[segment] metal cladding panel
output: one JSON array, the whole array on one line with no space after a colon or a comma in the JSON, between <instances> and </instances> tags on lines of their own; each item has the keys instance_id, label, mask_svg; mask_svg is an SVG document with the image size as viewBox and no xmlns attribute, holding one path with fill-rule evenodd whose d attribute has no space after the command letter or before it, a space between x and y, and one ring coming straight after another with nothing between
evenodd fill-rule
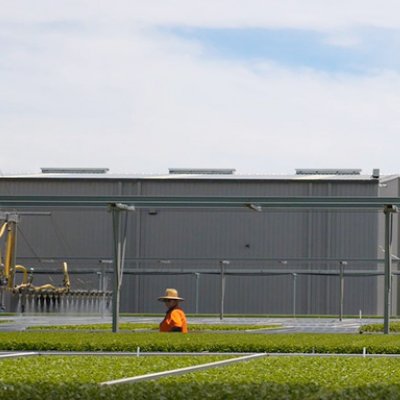
<instances>
[{"instance_id":1,"label":"metal cladding panel","mask_svg":"<svg viewBox=\"0 0 400 400\"><path fill-rule=\"evenodd\" d=\"M165 268L166 272L175 269L198 271L212 270L218 274L220 259L232 260L227 270L254 268L262 270L279 269L283 272L296 268L325 270L339 267L333 263L285 262L286 258L328 257L353 258L375 258L382 239L378 231L379 216L377 212L336 210L265 210L258 212L251 210L208 210L196 209L176 210L159 209L155 210L138 210L128 216L127 257L126 268ZM0 180L0 192L4 194L59 195L119 195L140 194L144 195L259 196L376 196L378 188L377 182L342 181L338 182L301 180L290 181L230 180L105 180L97 178L78 180L68 179ZM68 259L72 271L89 266L96 271L102 268L99 260L112 258L112 215L106 211L86 209L53 209L50 216L22 216L20 226L18 256L37 260L34 266L50 266L58 269L63 258ZM338 277L324 276L297 276L295 289L293 274L273 276L226 276L225 313L296 314L334 314L338 307ZM198 282L194 274L136 276L125 274L121 296L121 312L164 312L163 305L155 300L169 287L176 287L185 299L184 307L187 312L216 313L220 312L220 276L202 274ZM345 279L345 313L376 313L377 278L349 278ZM128 258L146 257L172 261L166 264L133 261ZM376 265L370 264L348 264L349 269L376 269ZM243 261L250 258L277 258L275 262ZM206 257L216 259L208 262L189 259ZM43 259L55 259L54 263L46 264ZM179 262L173 258L186 258L190 260ZM80 283L74 279L74 286Z\"/></svg>"},{"instance_id":2,"label":"metal cladding panel","mask_svg":"<svg viewBox=\"0 0 400 400\"><path fill-rule=\"evenodd\" d=\"M345 271L352 270L362 270L377 271L377 264L372 262L354 262L345 260L360 258L377 258L377 250L378 231L377 226L378 216L376 212L342 212L331 212L325 215L321 213L317 219L314 214L312 239L314 238L311 248L312 257L328 257L341 259L346 262ZM312 313L323 310L328 313L333 313L339 302L339 288L338 277L310 277L309 312ZM351 297L354 301L345 303L345 312L350 313L351 304L361 303L365 312L372 314L376 312L376 278L369 278L365 277L355 278L344 278L352 282L350 292L345 284L346 298ZM318 266L323 270L328 268L339 271L339 262L335 263L322 263ZM315 295L319 298L318 302L315 301Z\"/></svg>"},{"instance_id":3,"label":"metal cladding panel","mask_svg":"<svg viewBox=\"0 0 400 400\"><path fill-rule=\"evenodd\" d=\"M22 215L20 221L18 228L18 246L17 248L18 256L23 258L27 257L39 259L70 259L79 258L84 259L89 257L95 259L97 263L101 259L110 259L112 256L112 223L110 214L104 211L96 210L62 210L48 209L51 215Z\"/></svg>"},{"instance_id":4,"label":"metal cladding panel","mask_svg":"<svg viewBox=\"0 0 400 400\"><path fill-rule=\"evenodd\" d=\"M235 258L280 258L313 257L341 257L345 258L366 257L376 258L377 212L351 212L340 210L325 211L265 210L260 213L249 210L240 211L214 210L153 210L149 213L141 215L141 256L167 259L177 257L205 257L232 260L229 269L252 267L267 268L280 268L284 271L294 267L325 270L329 268L337 268L337 264L327 263L313 264L305 263L287 264L235 261ZM205 182L185 184L180 182L157 185L146 182L141 189L147 194L158 194L166 188L169 195L244 195L305 195L372 195L376 194L376 185L343 182L337 184L327 183L270 183L266 185L250 183L241 184ZM226 288L225 311L229 313L293 313L293 279L291 275L282 276L226 277ZM335 313L339 299L337 277L301 276L297 281L298 300L297 305L299 313ZM205 290L208 298L204 312L219 312L219 277L215 275L207 278ZM370 294L375 282L368 282L369 287L365 290L365 277L363 282L356 280L353 287L365 304L366 312L374 313L375 296ZM351 269L364 268L376 269L376 265L350 265ZM185 267L201 271L202 266L187 263ZM239 299L236 293L249 293ZM216 261L214 267L218 272L218 266ZM211 268L209 263L203 267Z\"/></svg>"},{"instance_id":5,"label":"metal cladding panel","mask_svg":"<svg viewBox=\"0 0 400 400\"><path fill-rule=\"evenodd\" d=\"M378 211L360 210L343 210L315 210L309 211L308 234L308 257L329 258L340 258L344 261L353 258L377 258L378 222ZM306 285L298 290L307 292L307 296L301 296L300 307L306 314L335 313L339 306L339 294L338 277L316 276L305 276L298 279ZM368 184L357 182L341 182L329 183L317 182L309 185L309 195L314 196L376 196L378 189L377 184ZM352 291L357 294L357 301L365 304L364 311L375 315L377 310L376 297L376 280L363 278L355 278L352 287ZM344 269L349 270L376 270L377 266L375 263L356 263L349 262ZM322 262L318 264L309 265L310 270L317 269L324 270L329 269L339 271L339 263ZM348 312L349 303L345 303L344 312Z\"/></svg>"},{"instance_id":6,"label":"metal cladding panel","mask_svg":"<svg viewBox=\"0 0 400 400\"><path fill-rule=\"evenodd\" d=\"M1 180L0 178L0 192L4 195L104 195L108 194L113 195L117 195L122 194L122 182L120 181L93 179L13 179Z\"/></svg>"},{"instance_id":7,"label":"metal cladding panel","mask_svg":"<svg viewBox=\"0 0 400 400\"><path fill-rule=\"evenodd\" d=\"M344 313L350 315L357 315L360 311L362 315L369 315L377 313L380 314L384 312L377 309L377 301L375 288L380 286L382 284L383 289L383 277L370 277L366 276L361 278L355 277L346 277L344 281Z\"/></svg>"},{"instance_id":8,"label":"metal cladding panel","mask_svg":"<svg viewBox=\"0 0 400 400\"><path fill-rule=\"evenodd\" d=\"M209 195L220 196L226 195L239 196L298 196L307 195L308 186L304 182L276 181L272 182L254 181L207 181L201 180L175 181L170 180L166 181L148 181L142 182L142 194L150 196L153 195L171 195L194 196L198 195L205 196Z\"/></svg>"},{"instance_id":9,"label":"metal cladding panel","mask_svg":"<svg viewBox=\"0 0 400 400\"><path fill-rule=\"evenodd\" d=\"M308 195L311 196L378 196L378 187L377 182L372 181L368 182L347 181L329 182L321 182L309 182L308 185L309 190Z\"/></svg>"},{"instance_id":10,"label":"metal cladding panel","mask_svg":"<svg viewBox=\"0 0 400 400\"><path fill-rule=\"evenodd\" d=\"M303 256L306 239L299 231L306 221L304 213L296 213L272 212L258 213L251 211L239 211L235 212L191 210L191 211L163 210L154 215L144 215L141 220L142 225L141 236L141 255L148 257L166 258L183 257L210 257L222 259L260 257L290 257Z\"/></svg>"},{"instance_id":11,"label":"metal cladding panel","mask_svg":"<svg viewBox=\"0 0 400 400\"><path fill-rule=\"evenodd\" d=\"M170 275L158 276L154 275L148 276L141 276L137 277L133 275L124 275L123 284L121 294L121 312L136 312L136 302L138 302L139 313L165 313L166 309L164 303L157 301L158 297L163 296L167 287L178 288L179 295L185 299L183 304L185 311L195 313L195 302L196 298L195 294L196 286L195 277L193 273L188 275ZM132 290L135 286L139 289L136 292ZM135 282L137 278L140 282Z\"/></svg>"},{"instance_id":12,"label":"metal cladding panel","mask_svg":"<svg viewBox=\"0 0 400 400\"><path fill-rule=\"evenodd\" d=\"M286 275L280 276L239 277L231 276L226 278L225 294L226 298L225 313L234 313L245 314L250 308L254 314L286 314L291 313L292 298L291 283L291 278Z\"/></svg>"},{"instance_id":13,"label":"metal cladding panel","mask_svg":"<svg viewBox=\"0 0 400 400\"><path fill-rule=\"evenodd\" d=\"M310 233L310 255L313 257L328 257L343 258L343 260L350 258L377 258L377 238L378 234L377 225L379 214L375 211L358 211L354 212L346 211L314 211L309 213Z\"/></svg>"},{"instance_id":14,"label":"metal cladding panel","mask_svg":"<svg viewBox=\"0 0 400 400\"><path fill-rule=\"evenodd\" d=\"M290 315L311 314L329 314L333 315L339 313L339 278L335 276L312 276L310 281L309 277L300 275L296 276L296 284L291 274L286 275L266 276L225 276L225 290L224 313L231 314L286 314ZM173 287L178 289L181 296L185 298L184 308L189 313L219 313L221 304L221 283L219 275L200 275L199 284L196 288L196 279L194 275L139 276L138 293L132 289L135 285L134 281L137 277L126 275L123 283L121 312L163 312L164 309L156 299L164 293L166 287ZM368 314L374 314L376 309L376 299L371 294L371 287L376 287L381 277L345 277L344 304L344 313L355 315L361 310L363 315ZM312 298L309 304L306 293ZM138 301L138 310L135 308Z\"/></svg>"},{"instance_id":15,"label":"metal cladding panel","mask_svg":"<svg viewBox=\"0 0 400 400\"><path fill-rule=\"evenodd\" d=\"M221 287L219 275L201 275L197 289L195 274L192 275L146 276L140 277L139 305L141 312L156 312L161 313L165 312L165 306L156 299L165 292L165 288L170 287L178 288L180 296L185 299L183 306L187 313L219 313L221 309ZM228 276L225 282L225 293L224 312L232 314L262 313L287 313L291 303L291 292L287 292L289 297L275 295L278 287L282 294L286 293L288 278L283 276L271 277L242 277ZM123 312L133 312L135 299L135 294L131 291L122 290L124 301ZM134 279L132 275L124 278L126 287L132 287ZM198 287L198 295L195 294Z\"/></svg>"},{"instance_id":16,"label":"metal cladding panel","mask_svg":"<svg viewBox=\"0 0 400 400\"><path fill-rule=\"evenodd\" d=\"M392 254L397 257L400 257L400 236L399 232L400 218L400 212L393 214L392 235ZM388 181L380 185L380 192L381 196L389 196L398 197L400 194L400 179L396 178ZM399 275L393 279L392 294L392 311L393 315L400 315L400 291L399 284L400 280ZM380 238L379 243L380 255L383 256L382 250L384 247L384 218L382 215L379 220L379 226ZM383 313L384 307L383 302L384 285L383 284L378 286L378 299L382 301L379 301L379 309L381 313ZM398 271L400 269L399 264L398 264L391 268Z\"/></svg>"},{"instance_id":17,"label":"metal cladding panel","mask_svg":"<svg viewBox=\"0 0 400 400\"><path fill-rule=\"evenodd\" d=\"M298 293L296 310L297 314L321 314L338 315L340 310L340 298L339 277L335 276L312 276L311 278L304 276L299 276L297 284L298 288L296 293ZM344 314L358 315L360 310L365 314L375 314L376 310L376 298L371 295L371 288L376 285L377 277L345 277L344 282L343 310ZM310 300L300 294L304 290L308 290Z\"/></svg>"},{"instance_id":18,"label":"metal cladding panel","mask_svg":"<svg viewBox=\"0 0 400 400\"><path fill-rule=\"evenodd\" d=\"M17 251L20 258L30 258L35 260L33 266L38 267L48 265L50 259L62 260L70 258L69 264L72 269L89 266L98 268L100 259L111 259L113 255L112 242L112 221L111 214L106 210L83 208L50 208L39 208L26 210L37 214L35 215L22 215L20 219L18 236L19 238ZM138 188L137 181L127 183L123 186L122 181L94 179L47 179L26 179L0 180L0 193L10 195L119 195L124 194L124 187L131 194L137 194ZM136 232L136 215L132 213L129 217L128 232ZM134 257L136 248L132 246L129 250L129 256ZM50 215L40 215L46 212Z\"/></svg>"}]
</instances>

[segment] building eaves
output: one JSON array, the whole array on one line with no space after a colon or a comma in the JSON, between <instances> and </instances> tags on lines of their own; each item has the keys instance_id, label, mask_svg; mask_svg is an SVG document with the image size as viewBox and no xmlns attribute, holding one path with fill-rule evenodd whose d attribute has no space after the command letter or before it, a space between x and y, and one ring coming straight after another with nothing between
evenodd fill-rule
<instances>
[{"instance_id":1,"label":"building eaves","mask_svg":"<svg viewBox=\"0 0 400 400\"><path fill-rule=\"evenodd\" d=\"M244 175L236 174L232 175L222 174L164 174L157 175L145 174L86 174L80 173L76 174L72 173L48 173L44 174L24 174L6 175L0 176L0 180L14 179L35 180L104 180L137 180L176 181L216 180L235 181L308 181L312 182L321 181L364 181L386 182L400 178L399 174L391 175L382 175L378 178L375 178L370 175L323 175L319 174L311 175L272 175L256 174Z\"/></svg>"}]
</instances>

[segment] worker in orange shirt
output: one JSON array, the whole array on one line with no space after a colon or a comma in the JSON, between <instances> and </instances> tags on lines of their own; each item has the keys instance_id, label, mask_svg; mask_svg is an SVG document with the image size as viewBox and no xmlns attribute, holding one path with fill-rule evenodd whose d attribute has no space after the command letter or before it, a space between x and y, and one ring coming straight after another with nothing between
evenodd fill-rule
<instances>
[{"instance_id":1,"label":"worker in orange shirt","mask_svg":"<svg viewBox=\"0 0 400 400\"><path fill-rule=\"evenodd\" d=\"M177 290L172 288L167 288L164 296L158 298L158 300L163 302L168 309L165 316L163 320L160 324L160 332L177 332L188 333L186 316L183 310L179 306L180 301L181 302L185 300L178 296Z\"/></svg>"}]
</instances>

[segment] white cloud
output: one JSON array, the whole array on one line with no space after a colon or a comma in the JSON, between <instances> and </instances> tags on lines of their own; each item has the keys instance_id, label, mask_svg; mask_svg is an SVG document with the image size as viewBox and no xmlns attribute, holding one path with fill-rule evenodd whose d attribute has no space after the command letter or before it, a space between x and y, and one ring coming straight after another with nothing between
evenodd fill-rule
<instances>
[{"instance_id":1,"label":"white cloud","mask_svg":"<svg viewBox=\"0 0 400 400\"><path fill-rule=\"evenodd\" d=\"M201 43L186 41L151 29L151 24L188 24L226 26L302 26L338 29L343 24L380 24L384 26L397 26L400 13L382 12L382 4L373 14L376 2L348 1L345 7L333 7L337 2L300 2L304 8L300 9L297 2L281 1L273 2L249 1L244 9L239 2L214 1L195 2L181 1L117 2L111 7L108 2L80 2L61 2L63 7L39 0L40 5L27 2L18 15L8 2L1 15L9 21L0 32L3 58L0 62L0 136L7 147L0 166L1 171L36 171L43 166L87 166L110 167L112 172L166 172L168 167L234 167L240 173L291 172L300 167L361 167L368 171L375 167L387 172L398 172L397 159L400 95L400 75L387 71L363 77L325 74L306 69L290 70L269 62L254 64L206 58ZM14 25L18 22L53 22L61 19L84 22L58 29L56 25ZM362 3L365 12L354 13Z\"/></svg>"},{"instance_id":2,"label":"white cloud","mask_svg":"<svg viewBox=\"0 0 400 400\"><path fill-rule=\"evenodd\" d=\"M333 32L326 38L325 38L324 42L329 45L347 48L349 47L353 47L359 45L362 41L360 37L358 36L353 32Z\"/></svg>"},{"instance_id":3,"label":"white cloud","mask_svg":"<svg viewBox=\"0 0 400 400\"><path fill-rule=\"evenodd\" d=\"M116 0L111 3L107 0L60 0L56 2L52 0L21 0L17 2L4 2L0 16L0 20L9 23L16 22L34 22L75 20L87 22L107 23L131 21L154 25L161 24L191 26L216 27L275 27L324 30L342 28L347 26L368 25L379 27L394 28L400 26L400 3L396 0L328 0L247 0L244 4L243 0L152 0L144 1Z\"/></svg>"}]
</instances>

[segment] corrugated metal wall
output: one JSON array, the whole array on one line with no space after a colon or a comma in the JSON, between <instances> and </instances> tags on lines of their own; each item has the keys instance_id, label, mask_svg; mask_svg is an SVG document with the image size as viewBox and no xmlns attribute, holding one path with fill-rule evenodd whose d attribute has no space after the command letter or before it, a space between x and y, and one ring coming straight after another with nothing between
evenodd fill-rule
<instances>
[{"instance_id":1,"label":"corrugated metal wall","mask_svg":"<svg viewBox=\"0 0 400 400\"><path fill-rule=\"evenodd\" d=\"M379 192L381 196L388 197L399 197L400 193L400 179L394 179L392 180L387 180L379 185ZM400 293L399 288L400 276L398 275L393 277L392 282L392 296L391 307L392 315L400 315ZM392 234L392 253L396 258L400 257L400 247L399 224L399 213L393 215ZM378 244L380 257L384 257L384 218L382 214L379 219L379 240ZM378 292L378 309L382 314L384 307L383 301L384 283L384 279L380 278L380 283L377 288ZM393 263L392 270L397 271L399 270L399 263Z\"/></svg>"},{"instance_id":2,"label":"corrugated metal wall","mask_svg":"<svg viewBox=\"0 0 400 400\"><path fill-rule=\"evenodd\" d=\"M219 260L230 260L227 272L250 269L263 271L316 270L338 269L339 265L326 262L283 262L291 258L377 258L378 213L369 211L266 210L262 212L218 210L172 210L160 209L135 211L129 215L126 269L132 273L124 276L121 301L121 312L164 312L163 305L155 300L168 286L176 287L186 300L185 308L188 312L217 313L220 309L220 295ZM375 196L378 192L378 182L341 181L273 180L162 180L116 180L95 178L86 180L62 179L0 179L1 194L120 195L136 195L293 196ZM74 276L75 284L97 289L99 272L105 266L99 261L112 258L112 238L111 215L106 212L87 209L75 210L51 210L51 216L21 216L18 255L22 264L53 271L60 267L63 259L68 259L71 272L92 268L93 274ZM254 314L337 314L339 309L339 281L337 276L312 276L287 274L260 276L226 276L225 313ZM345 278L344 314L376 314L378 305L378 278L374 277ZM148 268L179 271L192 271L191 274L137 276L133 274L137 268ZM347 268L376 270L376 265L369 263L349 263ZM171 260L168 264L157 262L140 262L128 260L135 257ZM250 258L277 258L275 261L244 261ZM192 260L207 257L214 261ZM179 262L174 258L193 259ZM204 272L199 278L193 272Z\"/></svg>"}]
</instances>

